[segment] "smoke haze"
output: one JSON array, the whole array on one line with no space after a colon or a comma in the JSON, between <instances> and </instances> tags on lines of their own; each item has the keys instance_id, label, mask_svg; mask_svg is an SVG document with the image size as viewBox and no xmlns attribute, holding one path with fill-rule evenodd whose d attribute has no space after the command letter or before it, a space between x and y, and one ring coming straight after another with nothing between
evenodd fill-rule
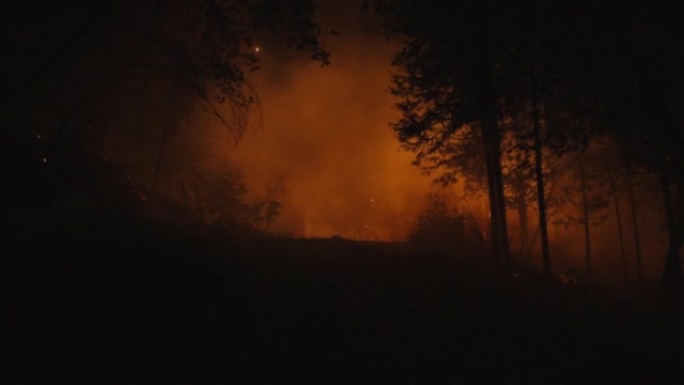
<instances>
[{"instance_id":1,"label":"smoke haze","mask_svg":"<svg viewBox=\"0 0 684 385\"><path fill-rule=\"evenodd\" d=\"M281 199L284 206L281 216L270 230L300 236L314 237L338 235L358 239L395 240L403 238L418 207L427 193L434 189L430 177L420 175L420 170L410 165L414 155L399 150L399 144L387 123L398 119L398 112L393 109L394 100L389 92L390 62L394 48L379 35L361 34L356 30L347 34L343 28L339 36L333 36L327 46L332 55L333 64L324 68L315 63L289 62L269 55L268 46L261 47L264 62L262 70L252 75L251 82L259 95L262 109L250 120L252 128L235 147L227 137L216 150L229 154L233 164L243 171L251 191L258 194L278 175L285 175L285 191Z\"/></svg>"}]
</instances>

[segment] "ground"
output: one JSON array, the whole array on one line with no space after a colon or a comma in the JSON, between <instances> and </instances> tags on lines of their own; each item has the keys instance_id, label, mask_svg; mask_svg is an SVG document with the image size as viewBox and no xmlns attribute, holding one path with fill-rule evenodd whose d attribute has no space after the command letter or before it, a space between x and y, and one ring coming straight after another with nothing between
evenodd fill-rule
<instances>
[{"instance_id":1,"label":"ground","mask_svg":"<svg viewBox=\"0 0 684 385\"><path fill-rule=\"evenodd\" d=\"M503 283L490 277L484 256L422 253L400 244L354 242L338 238L300 240L266 237L232 239L216 235L184 235L157 232L97 239L46 239L3 251L3 269L9 297L3 332L9 354L5 383L182 383L193 384L241 382L272 383L293 380L302 383L532 383L674 383L682 379L681 332L664 317L654 316L648 307L602 302L575 288L527 276Z\"/></svg>"}]
</instances>

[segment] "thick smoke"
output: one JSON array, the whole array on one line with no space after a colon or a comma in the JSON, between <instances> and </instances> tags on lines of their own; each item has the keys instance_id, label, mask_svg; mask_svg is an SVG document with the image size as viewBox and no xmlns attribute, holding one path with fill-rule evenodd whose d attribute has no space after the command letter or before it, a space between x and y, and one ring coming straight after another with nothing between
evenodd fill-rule
<instances>
[{"instance_id":1,"label":"thick smoke","mask_svg":"<svg viewBox=\"0 0 684 385\"><path fill-rule=\"evenodd\" d=\"M334 62L326 68L314 63L288 62L269 55L269 46L260 47L264 63L262 71L253 74L251 82L260 96L261 110L251 118L252 130L235 146L229 141L222 142L220 151L228 153L234 164L242 170L253 193L260 194L278 175L285 176L282 216L270 230L300 236L327 236L338 235L358 239L394 240L403 238L422 198L432 189L431 178L420 175L420 171L411 165L413 155L399 150L399 144L388 125L399 116L393 108L394 99L388 92L391 56L394 48L378 35L345 34L343 28L339 35L332 38L328 45Z\"/></svg>"}]
</instances>

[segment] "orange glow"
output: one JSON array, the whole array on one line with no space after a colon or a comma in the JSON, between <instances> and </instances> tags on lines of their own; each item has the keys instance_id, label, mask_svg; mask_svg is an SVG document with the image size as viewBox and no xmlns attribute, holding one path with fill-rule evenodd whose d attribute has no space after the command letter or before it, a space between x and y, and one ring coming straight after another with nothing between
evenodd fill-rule
<instances>
[{"instance_id":1,"label":"orange glow","mask_svg":"<svg viewBox=\"0 0 684 385\"><path fill-rule=\"evenodd\" d=\"M262 58L262 70L252 75L250 82L259 94L262 109L251 117L251 129L236 147L226 133L223 141L216 141L209 157L216 159L227 156L244 174L250 191L258 195L276 174L285 174L287 194L282 198L283 209L279 218L270 226L269 230L296 236L325 237L336 235L354 239L383 240L399 240L404 238L427 193L437 190L441 193L455 192L454 187L447 190L432 185L431 177L422 175L420 170L411 165L414 155L399 150L399 144L387 123L398 119L398 113L393 107L395 100L387 91L389 85L390 59L394 49L378 36L374 45L366 35L364 45L354 38L331 41L330 48L335 58L333 65L321 68L317 63L287 63L269 53ZM224 130L215 119L208 117L203 123L216 132Z\"/></svg>"}]
</instances>

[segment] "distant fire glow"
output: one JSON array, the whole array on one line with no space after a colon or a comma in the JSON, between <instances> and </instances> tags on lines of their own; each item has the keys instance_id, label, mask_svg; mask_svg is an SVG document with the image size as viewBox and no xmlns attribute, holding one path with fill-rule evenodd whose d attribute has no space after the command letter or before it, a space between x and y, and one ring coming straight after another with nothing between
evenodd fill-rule
<instances>
[{"instance_id":1,"label":"distant fire glow","mask_svg":"<svg viewBox=\"0 0 684 385\"><path fill-rule=\"evenodd\" d=\"M399 150L399 144L387 123L397 119L399 113L393 108L394 98L387 92L392 48L378 37L378 44L359 44L357 40L332 41L330 48L336 60L329 66L321 68L317 63L285 63L270 52L262 57L262 70L255 73L250 81L259 94L261 108L251 119L259 125L235 146L229 140L216 147L215 154L230 154L231 162L244 173L249 188L256 196L269 184L274 175L287 175L285 185L287 192L281 199L283 207L279 217L269 225L269 231L303 237L323 237L338 236L361 240L404 240L419 209L428 193L437 189L446 194L453 194L457 190L437 188L410 163L415 155ZM254 52L263 51L256 45Z\"/></svg>"}]
</instances>

